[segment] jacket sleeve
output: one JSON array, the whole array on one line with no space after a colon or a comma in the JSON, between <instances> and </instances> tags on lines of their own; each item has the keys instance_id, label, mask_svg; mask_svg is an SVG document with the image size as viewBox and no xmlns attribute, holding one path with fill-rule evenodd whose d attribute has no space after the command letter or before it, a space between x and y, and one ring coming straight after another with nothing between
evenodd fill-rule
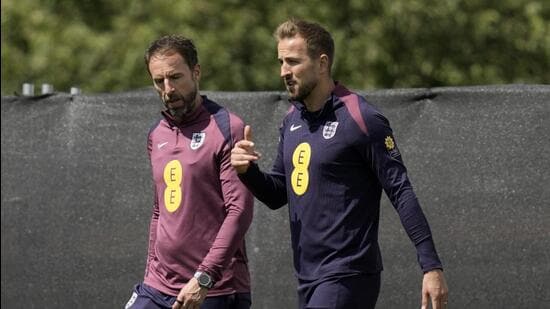
<instances>
[{"instance_id":1,"label":"jacket sleeve","mask_svg":"<svg viewBox=\"0 0 550 309\"><path fill-rule=\"evenodd\" d=\"M151 262L155 259L155 246L157 235L157 228L159 216L159 207L158 203L156 186L153 184L153 190L154 194L153 199L153 206L151 219L149 228L149 232L148 251L145 272L145 276L147 276L150 266ZM151 139L149 134L147 147L149 158L151 157L152 143Z\"/></svg>"},{"instance_id":2,"label":"jacket sleeve","mask_svg":"<svg viewBox=\"0 0 550 309\"><path fill-rule=\"evenodd\" d=\"M151 219L149 229L149 235L148 250L147 261L145 271L145 275L146 277L151 263L155 258L155 246L157 235L157 228L159 216L159 207L157 202L156 193L157 195L156 189L154 189L155 201L153 207Z\"/></svg>"},{"instance_id":3,"label":"jacket sleeve","mask_svg":"<svg viewBox=\"0 0 550 309\"><path fill-rule=\"evenodd\" d=\"M224 269L226 269L238 249L244 246L244 242L245 234L251 223L253 216L253 196L239 179L236 172L230 162L230 157L232 145L227 144L222 151L220 158L220 166L219 179L221 186L224 202L226 216L209 251L197 269L206 272L216 281L220 280ZM232 132L237 140L242 139L243 125L241 121L232 121Z\"/></svg>"},{"instance_id":4,"label":"jacket sleeve","mask_svg":"<svg viewBox=\"0 0 550 309\"><path fill-rule=\"evenodd\" d=\"M390 201L398 213L401 222L408 236L416 247L418 261L423 271L426 272L437 268L442 269L442 265L437 254L429 225L423 212L407 175L407 171L396 143L388 120L382 114L375 112L371 112L367 117L367 126L369 129L369 138L370 146L369 153L372 167Z\"/></svg>"}]
</instances>

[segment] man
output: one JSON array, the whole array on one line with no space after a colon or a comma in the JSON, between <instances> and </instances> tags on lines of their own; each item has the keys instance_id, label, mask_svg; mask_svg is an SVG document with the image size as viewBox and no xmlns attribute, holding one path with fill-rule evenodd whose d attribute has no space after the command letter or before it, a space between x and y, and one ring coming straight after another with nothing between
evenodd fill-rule
<instances>
[{"instance_id":1,"label":"man","mask_svg":"<svg viewBox=\"0 0 550 309\"><path fill-rule=\"evenodd\" d=\"M200 67L195 47L191 40L175 35L163 37L153 42L145 53L145 62L155 88L166 107L161 118L151 129L148 136L148 148L154 183L154 205L150 228L149 248L144 281L136 286L126 308L156 308L249 309L251 304L250 280L245 249L244 237L252 219L253 197L240 181L230 163L230 152L233 146L233 140L241 139L244 126L242 120L205 96L199 94Z\"/></svg>"},{"instance_id":2,"label":"man","mask_svg":"<svg viewBox=\"0 0 550 309\"><path fill-rule=\"evenodd\" d=\"M318 24L297 20L290 20L280 25L275 33L278 43L278 55L281 75L293 105L282 122L278 152L271 173L262 172L254 161L259 159L251 139L251 128L245 127L245 140L237 142L232 152L231 160L241 179L258 199L274 210L288 203L295 270L298 281L299 308L374 308L379 294L382 265L378 241L379 210L382 188L386 192L397 211L405 229L416 247L420 265L423 271L422 307L426 308L431 297L433 308L445 308L447 301L447 287L442 271L442 265L435 250L429 226L414 194L389 124L385 117L362 98L331 79L331 67L334 57L334 44L330 34Z\"/></svg>"}]
</instances>

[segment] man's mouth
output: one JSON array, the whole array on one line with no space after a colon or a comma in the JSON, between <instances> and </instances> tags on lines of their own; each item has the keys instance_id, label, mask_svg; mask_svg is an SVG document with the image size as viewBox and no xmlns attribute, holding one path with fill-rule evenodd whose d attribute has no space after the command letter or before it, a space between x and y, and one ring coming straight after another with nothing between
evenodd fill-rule
<instances>
[{"instance_id":1,"label":"man's mouth","mask_svg":"<svg viewBox=\"0 0 550 309\"><path fill-rule=\"evenodd\" d=\"M293 87L296 83L295 81L289 80L287 81L285 81L286 86L289 87Z\"/></svg>"},{"instance_id":2,"label":"man's mouth","mask_svg":"<svg viewBox=\"0 0 550 309\"><path fill-rule=\"evenodd\" d=\"M167 104L170 104L181 100L181 98L177 97L173 97L171 98L166 98L165 101Z\"/></svg>"}]
</instances>

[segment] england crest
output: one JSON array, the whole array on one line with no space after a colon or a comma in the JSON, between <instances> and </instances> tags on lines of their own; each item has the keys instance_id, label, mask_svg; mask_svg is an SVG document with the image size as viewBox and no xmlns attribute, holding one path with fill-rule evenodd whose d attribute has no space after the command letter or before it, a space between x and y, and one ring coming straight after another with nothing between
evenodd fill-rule
<instances>
[{"instance_id":1,"label":"england crest","mask_svg":"<svg viewBox=\"0 0 550 309\"><path fill-rule=\"evenodd\" d=\"M323 136L325 139L329 139L333 137L335 134L339 123L337 122L333 122L327 121L323 128Z\"/></svg>"},{"instance_id":2,"label":"england crest","mask_svg":"<svg viewBox=\"0 0 550 309\"><path fill-rule=\"evenodd\" d=\"M193 133L190 144L190 148L194 150L198 149L204 142L205 138L205 132L201 132L199 133Z\"/></svg>"}]
</instances>

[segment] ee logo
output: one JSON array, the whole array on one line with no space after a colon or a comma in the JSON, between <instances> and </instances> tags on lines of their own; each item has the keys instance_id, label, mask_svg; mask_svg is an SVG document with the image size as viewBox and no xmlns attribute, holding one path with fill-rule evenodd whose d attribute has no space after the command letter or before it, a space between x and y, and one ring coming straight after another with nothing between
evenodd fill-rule
<instances>
[{"instance_id":1,"label":"ee logo","mask_svg":"<svg viewBox=\"0 0 550 309\"><path fill-rule=\"evenodd\" d=\"M182 200L182 195L181 184L183 176L183 172L181 164L178 160L172 160L166 164L163 175L166 188L164 191L164 202L166 209L170 212L176 211L179 207Z\"/></svg>"},{"instance_id":2,"label":"ee logo","mask_svg":"<svg viewBox=\"0 0 550 309\"><path fill-rule=\"evenodd\" d=\"M292 188L296 195L303 195L307 189L309 182L309 177L308 168L310 163L311 153L311 146L307 143L301 143L295 148L292 158L292 162L294 168L291 175L291 180Z\"/></svg>"}]
</instances>

